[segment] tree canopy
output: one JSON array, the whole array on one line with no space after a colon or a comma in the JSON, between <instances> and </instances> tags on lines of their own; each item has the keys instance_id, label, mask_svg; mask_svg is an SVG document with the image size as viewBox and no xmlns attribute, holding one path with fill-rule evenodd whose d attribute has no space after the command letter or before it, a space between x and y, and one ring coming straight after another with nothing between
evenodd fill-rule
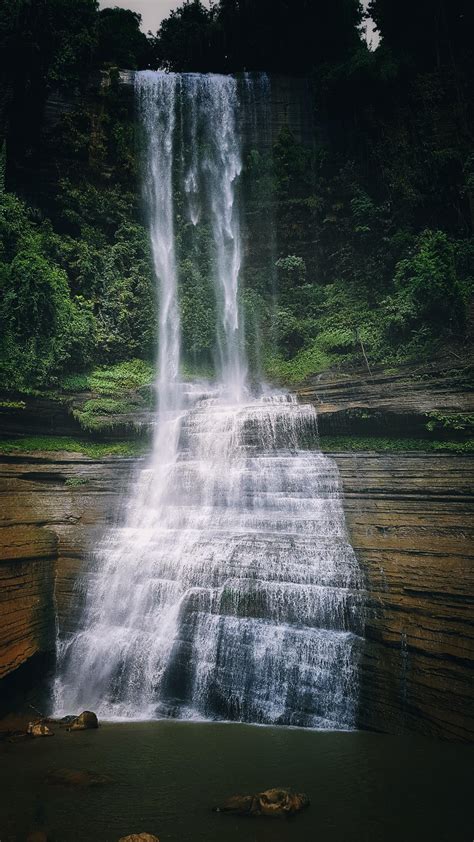
<instances>
[{"instance_id":1,"label":"tree canopy","mask_svg":"<svg viewBox=\"0 0 474 842\"><path fill-rule=\"evenodd\" d=\"M472 53L472 34L474 27L474 7L470 0L418 0L414 3L409 0L370 0L368 11L380 31L383 45L391 49L395 55L405 63L424 69L465 63Z\"/></svg>"},{"instance_id":2,"label":"tree canopy","mask_svg":"<svg viewBox=\"0 0 474 842\"><path fill-rule=\"evenodd\" d=\"M298 142L285 119L268 149L246 148L241 187L251 219L242 279L249 358L272 377L299 379L328 365L360 360L361 342L369 362L392 363L432 355L448 345L458 356L469 333L469 299L473 283L474 250L473 64L469 39L474 8L470 0L371 0L369 10L381 34L380 47L371 52L360 35L361 6L357 0L223 0L206 5L198 0L187 0L167 17L155 35L142 33L140 15L117 7L99 10L97 0L9 0L0 16L0 335L2 381L11 388L48 388L68 372L78 372L96 364L125 365L133 358L152 359L156 338L156 306L146 222L140 205L138 133L131 92L119 84L117 69L153 67L177 71L232 72L259 70L304 77L313 128L306 142ZM206 366L211 358L215 334L215 309L207 242L191 251L187 220L178 212L175 223L183 337L190 366Z\"/></svg>"},{"instance_id":3,"label":"tree canopy","mask_svg":"<svg viewBox=\"0 0 474 842\"><path fill-rule=\"evenodd\" d=\"M291 66L292 72L300 73L330 61L342 61L360 44L358 30L362 17L359 0L334 0L330 3L311 0L248 0L221 0L209 9L198 0L187 0L164 21L157 35L155 47L158 61L175 70L214 70L225 72L266 70L283 72Z\"/></svg>"}]
</instances>

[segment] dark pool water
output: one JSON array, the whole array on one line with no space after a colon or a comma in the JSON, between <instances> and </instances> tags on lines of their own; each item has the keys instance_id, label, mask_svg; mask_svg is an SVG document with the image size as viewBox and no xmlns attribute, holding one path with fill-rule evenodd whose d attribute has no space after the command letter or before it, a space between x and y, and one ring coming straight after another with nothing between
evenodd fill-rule
<instances>
[{"instance_id":1,"label":"dark pool water","mask_svg":"<svg viewBox=\"0 0 474 842\"><path fill-rule=\"evenodd\" d=\"M429 842L472 842L474 837L472 776L474 748L418 738L397 737L358 732L346 733L322 732L231 724L166 722L105 724L96 732L69 733L57 731L56 737L0 744L0 842L23 841L30 830L42 827L58 842L116 842L124 834L147 831L159 835L161 842L291 842ZM309 793L312 807L292 820L251 819L212 813L211 807L232 794L257 792L275 786L291 787ZM63 767L90 770L113 776L114 782L96 789L74 789L48 785L44 778L49 771Z\"/></svg>"}]
</instances>

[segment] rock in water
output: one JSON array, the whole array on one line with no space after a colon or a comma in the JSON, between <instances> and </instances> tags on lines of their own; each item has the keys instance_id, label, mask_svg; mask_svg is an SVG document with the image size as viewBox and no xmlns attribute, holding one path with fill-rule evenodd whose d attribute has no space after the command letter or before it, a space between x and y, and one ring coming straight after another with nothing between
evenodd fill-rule
<instances>
[{"instance_id":1,"label":"rock in water","mask_svg":"<svg viewBox=\"0 0 474 842\"><path fill-rule=\"evenodd\" d=\"M65 768L61 768L50 772L46 777L46 784L55 785L85 787L92 787L107 784L112 782L112 778L106 775L90 771Z\"/></svg>"},{"instance_id":2,"label":"rock in water","mask_svg":"<svg viewBox=\"0 0 474 842\"><path fill-rule=\"evenodd\" d=\"M142 833L138 834L133 834L122 837L117 842L159 842L158 837L147 833Z\"/></svg>"},{"instance_id":3,"label":"rock in water","mask_svg":"<svg viewBox=\"0 0 474 842\"><path fill-rule=\"evenodd\" d=\"M53 736L54 732L43 722L42 721L38 722L29 722L26 733L34 737L49 736Z\"/></svg>"},{"instance_id":4,"label":"rock in water","mask_svg":"<svg viewBox=\"0 0 474 842\"><path fill-rule=\"evenodd\" d=\"M257 814L272 816L291 815L296 813L309 806L309 799L307 795L303 793L293 793L286 790L276 789L270 789L258 795L258 805Z\"/></svg>"},{"instance_id":5,"label":"rock in water","mask_svg":"<svg viewBox=\"0 0 474 842\"><path fill-rule=\"evenodd\" d=\"M217 812L228 812L241 815L283 817L293 815L310 805L309 797L303 793L295 793L282 789L274 788L255 795L242 796L238 795L230 797L222 806L213 809Z\"/></svg>"},{"instance_id":6,"label":"rock in water","mask_svg":"<svg viewBox=\"0 0 474 842\"><path fill-rule=\"evenodd\" d=\"M26 842L48 842L48 835L43 831L34 831L29 833L26 839Z\"/></svg>"},{"instance_id":7,"label":"rock in water","mask_svg":"<svg viewBox=\"0 0 474 842\"><path fill-rule=\"evenodd\" d=\"M256 796L251 795L247 796L235 795L226 800L223 805L212 808L216 812L227 812L236 813L242 815L251 814Z\"/></svg>"},{"instance_id":8,"label":"rock in water","mask_svg":"<svg viewBox=\"0 0 474 842\"><path fill-rule=\"evenodd\" d=\"M95 713L90 711L83 711L80 715L76 717L70 726L69 730L72 731L82 730L97 729L99 725L97 717Z\"/></svg>"}]
</instances>

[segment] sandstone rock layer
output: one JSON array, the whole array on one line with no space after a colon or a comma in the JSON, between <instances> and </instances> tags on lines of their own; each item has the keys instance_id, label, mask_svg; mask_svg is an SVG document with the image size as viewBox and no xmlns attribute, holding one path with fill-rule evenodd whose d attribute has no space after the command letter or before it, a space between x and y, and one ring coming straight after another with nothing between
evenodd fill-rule
<instances>
[{"instance_id":1,"label":"sandstone rock layer","mask_svg":"<svg viewBox=\"0 0 474 842\"><path fill-rule=\"evenodd\" d=\"M359 719L361 726L394 732L416 731L427 734L462 739L474 739L474 697L473 693L474 639L473 595L474 591L472 457L413 453L395 454L335 454L343 484L347 525L352 543L364 573L366 592L366 645L361 664L361 698Z\"/></svg>"},{"instance_id":2,"label":"sandstone rock layer","mask_svg":"<svg viewBox=\"0 0 474 842\"><path fill-rule=\"evenodd\" d=\"M15 670L35 655L54 651L57 611L59 622L65 625L72 621L72 596L77 574L97 534L115 511L121 490L127 483L131 465L128 459L94 461L78 454L54 453L37 454L30 456L0 456L0 679ZM84 484L68 487L68 480L74 479Z\"/></svg>"}]
</instances>

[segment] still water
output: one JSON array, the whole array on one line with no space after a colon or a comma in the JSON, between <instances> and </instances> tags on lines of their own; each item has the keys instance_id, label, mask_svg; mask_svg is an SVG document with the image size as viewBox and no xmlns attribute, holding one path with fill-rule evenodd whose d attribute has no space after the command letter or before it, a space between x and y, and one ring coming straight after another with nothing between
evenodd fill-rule
<instances>
[{"instance_id":1,"label":"still water","mask_svg":"<svg viewBox=\"0 0 474 842\"><path fill-rule=\"evenodd\" d=\"M69 733L56 729L55 737L0 744L0 842L21 842L32 829L43 828L55 842L115 842L124 834L144 831L158 835L162 842L309 842L445 842L471 842L473 835L472 765L474 756L473 747L438 742L422 738L389 736L359 732L325 732L235 724L161 721L140 723L105 724L96 732ZM213 813L210 808L232 794L257 792L277 785L307 792L312 802L309 810L291 820L237 817ZM49 771L66 767L111 775L114 781L101 787L82 789L48 785L44 779Z\"/></svg>"}]
</instances>

